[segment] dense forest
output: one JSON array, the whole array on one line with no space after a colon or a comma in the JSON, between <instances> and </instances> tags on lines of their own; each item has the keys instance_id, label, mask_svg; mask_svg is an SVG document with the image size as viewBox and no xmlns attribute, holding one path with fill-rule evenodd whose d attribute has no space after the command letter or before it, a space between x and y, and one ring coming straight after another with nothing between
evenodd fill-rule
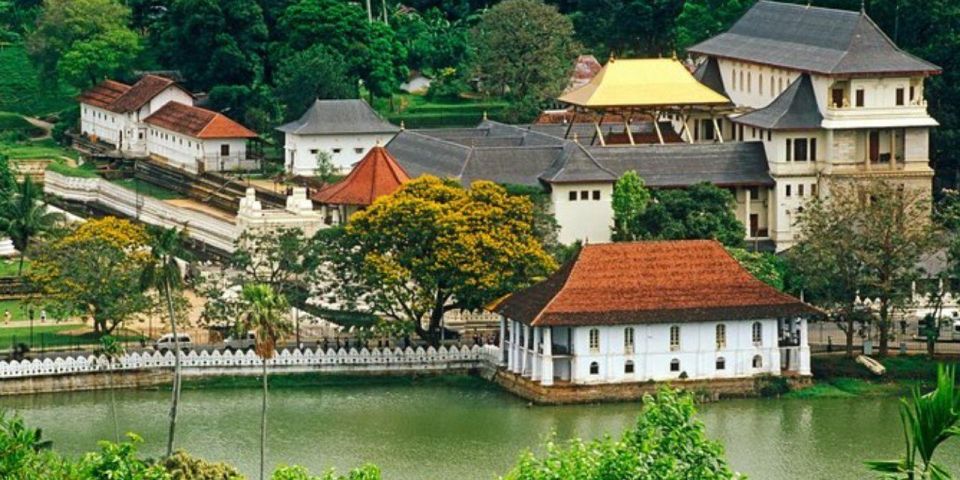
<instances>
[{"instance_id":1,"label":"dense forest","mask_svg":"<svg viewBox=\"0 0 960 480\"><path fill-rule=\"evenodd\" d=\"M547 0L505 0L499 3L477 0L366 0L362 3L339 0L0 0L0 43L24 45L44 81L83 88L108 76L130 81L138 70L177 70L191 90L209 93L208 104L263 132L302 113L312 98L391 98L413 71L434 79L427 98L494 97L506 101L505 120L527 120L563 87L574 57L582 53L592 53L602 62L612 54L623 57L684 55L686 47L724 30L752 5L754 0ZM933 132L932 153L942 184L955 186L960 166L957 105L960 98L958 59L960 55L960 2L949 0L867 0L864 8L886 33L904 49L943 67L945 73L930 80L927 92L931 113L942 125ZM812 5L858 10L862 0L801 0Z\"/></svg>"}]
</instances>

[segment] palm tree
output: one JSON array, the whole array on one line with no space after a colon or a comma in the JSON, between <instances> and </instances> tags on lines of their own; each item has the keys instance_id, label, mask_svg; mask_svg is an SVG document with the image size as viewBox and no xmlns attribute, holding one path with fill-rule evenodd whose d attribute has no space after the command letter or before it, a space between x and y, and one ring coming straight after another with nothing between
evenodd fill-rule
<instances>
[{"instance_id":1,"label":"palm tree","mask_svg":"<svg viewBox=\"0 0 960 480\"><path fill-rule=\"evenodd\" d=\"M15 247L20 253L18 275L22 275L25 253L31 239L48 232L64 217L60 213L47 212L42 191L28 176L23 181L18 183L9 196L0 203L0 232L10 237Z\"/></svg>"},{"instance_id":2,"label":"palm tree","mask_svg":"<svg viewBox=\"0 0 960 480\"><path fill-rule=\"evenodd\" d=\"M110 335L106 335L100 338L100 344L95 353L105 359L108 363L109 369L108 373L109 377L109 385L111 405L114 426L115 440L116 444L120 442L119 427L115 397L114 386L114 367L117 360L126 353L124 346L114 337Z\"/></svg>"},{"instance_id":3,"label":"palm tree","mask_svg":"<svg viewBox=\"0 0 960 480\"><path fill-rule=\"evenodd\" d=\"M943 467L933 462L933 456L938 446L949 438L960 435L960 391L956 387L955 367L939 365L937 388L922 396L918 387L914 387L910 400L902 398L900 411L906 448L905 456L898 460L876 461L865 462L869 468L887 478L911 480L943 480L953 478Z\"/></svg>"},{"instance_id":4,"label":"palm tree","mask_svg":"<svg viewBox=\"0 0 960 480\"><path fill-rule=\"evenodd\" d=\"M244 310L239 319L238 329L245 331L256 331L255 351L262 361L262 371L263 391L261 415L260 472L260 480L265 478L266 419L268 384L268 360L274 357L278 341L292 332L292 325L286 315L289 310L289 306L285 297L275 292L268 284L249 284L242 287L242 301L244 305Z\"/></svg>"},{"instance_id":5,"label":"palm tree","mask_svg":"<svg viewBox=\"0 0 960 480\"><path fill-rule=\"evenodd\" d=\"M173 449L180 397L181 385L181 348L177 328L176 315L173 299L174 294L182 289L183 283L177 257L186 256L182 246L182 238L185 233L172 229L150 229L151 235L150 247L153 261L148 264L141 279L141 287L145 289L155 289L164 297L174 342L174 377L166 454L167 458L173 454Z\"/></svg>"}]
</instances>

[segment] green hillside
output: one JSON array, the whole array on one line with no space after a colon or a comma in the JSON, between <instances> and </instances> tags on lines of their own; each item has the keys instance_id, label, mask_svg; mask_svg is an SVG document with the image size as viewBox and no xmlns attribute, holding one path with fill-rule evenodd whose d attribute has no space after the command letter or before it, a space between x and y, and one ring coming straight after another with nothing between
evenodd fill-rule
<instances>
[{"instance_id":1,"label":"green hillside","mask_svg":"<svg viewBox=\"0 0 960 480\"><path fill-rule=\"evenodd\" d=\"M0 111L9 111L34 116L40 116L61 111L74 103L73 97L76 93L71 87L62 84L56 88L42 86L37 71L30 62L22 45L0 46Z\"/></svg>"}]
</instances>

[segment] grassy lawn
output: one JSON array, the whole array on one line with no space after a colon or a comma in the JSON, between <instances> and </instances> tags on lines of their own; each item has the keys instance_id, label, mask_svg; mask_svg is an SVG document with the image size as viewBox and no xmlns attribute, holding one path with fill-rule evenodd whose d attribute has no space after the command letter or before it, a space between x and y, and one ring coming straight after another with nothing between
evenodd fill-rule
<instances>
[{"instance_id":1,"label":"grassy lawn","mask_svg":"<svg viewBox=\"0 0 960 480\"><path fill-rule=\"evenodd\" d=\"M25 119L19 113L5 112L0 111L0 132L17 132L24 137L37 137L41 136L45 133L43 129L36 127Z\"/></svg>"},{"instance_id":2,"label":"grassy lawn","mask_svg":"<svg viewBox=\"0 0 960 480\"><path fill-rule=\"evenodd\" d=\"M75 104L73 97L77 92L73 89L63 84L53 87L41 84L37 70L29 60L25 50L22 45L0 47L0 111L9 111L34 116L40 116L61 111Z\"/></svg>"},{"instance_id":3,"label":"grassy lawn","mask_svg":"<svg viewBox=\"0 0 960 480\"><path fill-rule=\"evenodd\" d=\"M120 179L110 181L129 190L135 191L139 188L140 194L161 200L180 199L185 197L177 192L142 181L137 182L133 179Z\"/></svg>"},{"instance_id":4,"label":"grassy lawn","mask_svg":"<svg viewBox=\"0 0 960 480\"><path fill-rule=\"evenodd\" d=\"M477 125L482 119L485 112L490 119L496 119L503 108L507 106L506 102L494 99L464 99L431 101L422 95L403 94L394 96L394 100L392 109L388 98L375 98L375 108L391 122L398 125L402 120L407 128L464 127L472 127Z\"/></svg>"},{"instance_id":5,"label":"grassy lawn","mask_svg":"<svg viewBox=\"0 0 960 480\"><path fill-rule=\"evenodd\" d=\"M44 140L30 141L30 140L12 143L0 142L0 154L4 154L13 160L22 159L43 159L58 160L65 156L71 158L76 159L78 156L77 152L59 145L53 139L42 139Z\"/></svg>"},{"instance_id":6,"label":"grassy lawn","mask_svg":"<svg viewBox=\"0 0 960 480\"><path fill-rule=\"evenodd\" d=\"M893 356L880 360L887 370L885 375L881 377L876 376L850 358L843 356L813 356L811 363L811 367L815 382L811 387L786 393L785 397L806 399L817 398L838 398L847 397L904 395L915 385L925 388L934 386L938 364L945 361L933 360L921 355L910 356ZM956 363L956 360L948 360L949 363Z\"/></svg>"},{"instance_id":7,"label":"grassy lawn","mask_svg":"<svg viewBox=\"0 0 960 480\"><path fill-rule=\"evenodd\" d=\"M95 167L92 163L86 163L79 167L73 167L61 162L56 162L48 165L47 170L55 172L66 176L84 178L95 178L99 177L96 172Z\"/></svg>"},{"instance_id":8,"label":"grassy lawn","mask_svg":"<svg viewBox=\"0 0 960 480\"><path fill-rule=\"evenodd\" d=\"M0 277L9 277L18 275L19 265L19 257L12 257L14 258L0 259ZM29 271L30 260L25 258L23 271L25 272Z\"/></svg>"},{"instance_id":9,"label":"grassy lawn","mask_svg":"<svg viewBox=\"0 0 960 480\"><path fill-rule=\"evenodd\" d=\"M35 323L33 331L33 341L34 349L39 349L42 344L44 348L55 347L67 347L77 345L94 345L98 343L98 338L89 327L78 325L40 325ZM30 330L29 326L0 328L0 350L9 350L12 345L20 343L30 344ZM124 333L115 335L122 341L138 341L140 337L129 332Z\"/></svg>"}]
</instances>

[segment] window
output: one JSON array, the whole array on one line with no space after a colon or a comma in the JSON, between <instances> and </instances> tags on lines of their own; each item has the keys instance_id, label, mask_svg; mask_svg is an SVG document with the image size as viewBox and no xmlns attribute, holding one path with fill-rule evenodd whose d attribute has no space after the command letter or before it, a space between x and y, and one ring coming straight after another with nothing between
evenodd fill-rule
<instances>
[{"instance_id":1,"label":"window","mask_svg":"<svg viewBox=\"0 0 960 480\"><path fill-rule=\"evenodd\" d=\"M634 353L634 329L631 327L629 327L624 329L624 353Z\"/></svg>"},{"instance_id":2,"label":"window","mask_svg":"<svg viewBox=\"0 0 960 480\"><path fill-rule=\"evenodd\" d=\"M594 328L589 331L589 347L592 352L596 352L599 351L600 342L599 337L599 329Z\"/></svg>"},{"instance_id":3,"label":"window","mask_svg":"<svg viewBox=\"0 0 960 480\"><path fill-rule=\"evenodd\" d=\"M763 77L762 73L758 75L758 90L760 95L763 95L764 91L764 86Z\"/></svg>"},{"instance_id":4,"label":"window","mask_svg":"<svg viewBox=\"0 0 960 480\"><path fill-rule=\"evenodd\" d=\"M895 92L896 100L896 105L899 106L903 106L905 102L905 93L904 88L900 87L902 88L897 88Z\"/></svg>"},{"instance_id":5,"label":"window","mask_svg":"<svg viewBox=\"0 0 960 480\"><path fill-rule=\"evenodd\" d=\"M670 327L669 335L670 335L669 341L670 343L670 350L675 351L679 350L680 346L680 326L674 325Z\"/></svg>"},{"instance_id":6,"label":"window","mask_svg":"<svg viewBox=\"0 0 960 480\"><path fill-rule=\"evenodd\" d=\"M817 142L816 138L809 138L809 161L817 161Z\"/></svg>"},{"instance_id":7,"label":"window","mask_svg":"<svg viewBox=\"0 0 960 480\"><path fill-rule=\"evenodd\" d=\"M750 187L748 188L750 199L753 200L758 200L759 198L759 187Z\"/></svg>"},{"instance_id":8,"label":"window","mask_svg":"<svg viewBox=\"0 0 960 480\"><path fill-rule=\"evenodd\" d=\"M911 102L913 102L915 98L915 87L911 85L909 88L909 98Z\"/></svg>"},{"instance_id":9,"label":"window","mask_svg":"<svg viewBox=\"0 0 960 480\"><path fill-rule=\"evenodd\" d=\"M580 199L583 200L588 200L589 198L589 191L587 190L584 190L580 191Z\"/></svg>"},{"instance_id":10,"label":"window","mask_svg":"<svg viewBox=\"0 0 960 480\"><path fill-rule=\"evenodd\" d=\"M591 362L590 366L589 367L590 375L598 375L599 373L599 366L597 362Z\"/></svg>"},{"instance_id":11,"label":"window","mask_svg":"<svg viewBox=\"0 0 960 480\"><path fill-rule=\"evenodd\" d=\"M624 365L624 373L627 374L633 374L635 371L635 366L633 361L629 360L627 360Z\"/></svg>"},{"instance_id":12,"label":"window","mask_svg":"<svg viewBox=\"0 0 960 480\"><path fill-rule=\"evenodd\" d=\"M743 124L739 124L738 127L738 132L740 141L743 141L744 139L744 126Z\"/></svg>"},{"instance_id":13,"label":"window","mask_svg":"<svg viewBox=\"0 0 960 480\"><path fill-rule=\"evenodd\" d=\"M319 151L319 149L310 149L309 152L312 155L318 155Z\"/></svg>"},{"instance_id":14,"label":"window","mask_svg":"<svg viewBox=\"0 0 960 480\"><path fill-rule=\"evenodd\" d=\"M739 76L740 85L740 89L743 90L744 88L744 73L741 69Z\"/></svg>"},{"instance_id":15,"label":"window","mask_svg":"<svg viewBox=\"0 0 960 480\"><path fill-rule=\"evenodd\" d=\"M673 372L679 372L680 370L680 360L675 358L671 360L670 365L670 371Z\"/></svg>"},{"instance_id":16,"label":"window","mask_svg":"<svg viewBox=\"0 0 960 480\"><path fill-rule=\"evenodd\" d=\"M791 185L787 184L786 186L785 184L785 195L786 197L790 197L792 196Z\"/></svg>"},{"instance_id":17,"label":"window","mask_svg":"<svg viewBox=\"0 0 960 480\"><path fill-rule=\"evenodd\" d=\"M805 193L805 185L803 184L798 184L797 189L797 193L798 197L803 197Z\"/></svg>"},{"instance_id":18,"label":"window","mask_svg":"<svg viewBox=\"0 0 960 480\"><path fill-rule=\"evenodd\" d=\"M793 140L794 149L793 156L794 161L808 161L808 139L804 138L798 138Z\"/></svg>"},{"instance_id":19,"label":"window","mask_svg":"<svg viewBox=\"0 0 960 480\"><path fill-rule=\"evenodd\" d=\"M220 155L223 156L229 156L230 152L230 145L228 144L221 144L220 149Z\"/></svg>"},{"instance_id":20,"label":"window","mask_svg":"<svg viewBox=\"0 0 960 480\"><path fill-rule=\"evenodd\" d=\"M752 138L756 138L757 136L757 130L754 126L754 128L752 128Z\"/></svg>"},{"instance_id":21,"label":"window","mask_svg":"<svg viewBox=\"0 0 960 480\"><path fill-rule=\"evenodd\" d=\"M364 152L364 148L360 147L357 147L353 149L356 154L361 154Z\"/></svg>"},{"instance_id":22,"label":"window","mask_svg":"<svg viewBox=\"0 0 960 480\"><path fill-rule=\"evenodd\" d=\"M751 72L747 72L747 85L746 83L747 89L747 93L751 93L752 91L752 74Z\"/></svg>"},{"instance_id":23,"label":"window","mask_svg":"<svg viewBox=\"0 0 960 480\"><path fill-rule=\"evenodd\" d=\"M710 119L705 119L701 121L701 125L699 130L701 133L701 140L715 140L715 133L713 124Z\"/></svg>"},{"instance_id":24,"label":"window","mask_svg":"<svg viewBox=\"0 0 960 480\"><path fill-rule=\"evenodd\" d=\"M726 330L724 324L718 324L716 327L716 350L723 350L726 346Z\"/></svg>"},{"instance_id":25,"label":"window","mask_svg":"<svg viewBox=\"0 0 960 480\"><path fill-rule=\"evenodd\" d=\"M601 194L600 190L595 190L592 192L592 196L593 200L600 200L601 198Z\"/></svg>"},{"instance_id":26,"label":"window","mask_svg":"<svg viewBox=\"0 0 960 480\"><path fill-rule=\"evenodd\" d=\"M763 361L762 356L758 355L755 355L752 360L752 364L753 368L758 369L762 368L763 366Z\"/></svg>"},{"instance_id":27,"label":"window","mask_svg":"<svg viewBox=\"0 0 960 480\"><path fill-rule=\"evenodd\" d=\"M767 141L772 141L772 130L768 130L767 133Z\"/></svg>"},{"instance_id":28,"label":"window","mask_svg":"<svg viewBox=\"0 0 960 480\"><path fill-rule=\"evenodd\" d=\"M843 106L844 90L841 88L834 88L831 93L832 97L831 101L834 107L838 108Z\"/></svg>"},{"instance_id":29,"label":"window","mask_svg":"<svg viewBox=\"0 0 960 480\"><path fill-rule=\"evenodd\" d=\"M725 361L724 357L717 357L715 366L716 370L725 370Z\"/></svg>"},{"instance_id":30,"label":"window","mask_svg":"<svg viewBox=\"0 0 960 480\"><path fill-rule=\"evenodd\" d=\"M759 322L754 322L752 326L752 340L754 345L758 346L762 345L762 324Z\"/></svg>"},{"instance_id":31,"label":"window","mask_svg":"<svg viewBox=\"0 0 960 480\"><path fill-rule=\"evenodd\" d=\"M333 154L337 154L341 153L342 149L340 148L335 148L333 149L332 150Z\"/></svg>"},{"instance_id":32,"label":"window","mask_svg":"<svg viewBox=\"0 0 960 480\"><path fill-rule=\"evenodd\" d=\"M783 91L783 77L779 77L778 80L778 91L781 92Z\"/></svg>"},{"instance_id":33,"label":"window","mask_svg":"<svg viewBox=\"0 0 960 480\"><path fill-rule=\"evenodd\" d=\"M732 89L735 90L737 89L737 70L733 68L732 73Z\"/></svg>"},{"instance_id":34,"label":"window","mask_svg":"<svg viewBox=\"0 0 960 480\"><path fill-rule=\"evenodd\" d=\"M865 93L863 89L860 89L856 90L856 106L859 107L863 107L865 103Z\"/></svg>"},{"instance_id":35,"label":"window","mask_svg":"<svg viewBox=\"0 0 960 480\"><path fill-rule=\"evenodd\" d=\"M576 201L577 199L577 191L570 191L569 194L569 200L572 201Z\"/></svg>"},{"instance_id":36,"label":"window","mask_svg":"<svg viewBox=\"0 0 960 480\"><path fill-rule=\"evenodd\" d=\"M770 89L769 87L771 97L775 96L776 93L774 87L774 78L771 74L770 81Z\"/></svg>"},{"instance_id":37,"label":"window","mask_svg":"<svg viewBox=\"0 0 960 480\"><path fill-rule=\"evenodd\" d=\"M814 183L810 185L810 194L812 197L816 197L817 195L817 185L818 184Z\"/></svg>"},{"instance_id":38,"label":"window","mask_svg":"<svg viewBox=\"0 0 960 480\"><path fill-rule=\"evenodd\" d=\"M792 144L792 139L787 139L785 140L786 144L786 161L792 161L793 158L792 153L793 149Z\"/></svg>"}]
</instances>

